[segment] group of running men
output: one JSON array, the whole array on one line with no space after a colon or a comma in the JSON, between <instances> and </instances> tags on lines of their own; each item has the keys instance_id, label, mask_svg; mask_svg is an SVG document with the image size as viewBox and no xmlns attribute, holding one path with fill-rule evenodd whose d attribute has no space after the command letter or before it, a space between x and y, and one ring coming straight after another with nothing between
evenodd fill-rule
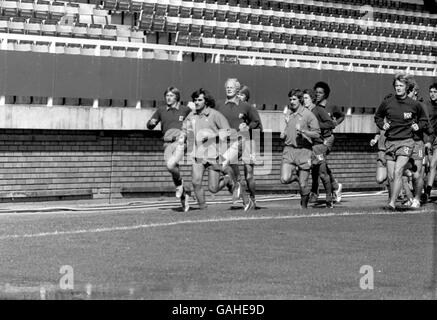
<instances>
[{"instance_id":1,"label":"group of running men","mask_svg":"<svg viewBox=\"0 0 437 320\"><path fill-rule=\"evenodd\" d=\"M206 209L205 194L202 184L204 172L208 168L208 188L211 193L216 193L226 187L232 194L234 204L241 198L246 212L256 207L254 171L258 139L263 128L260 117L255 107L249 104L250 92L247 86L242 87L237 79L231 78L225 81L226 101L217 103L210 93L202 87L191 94L192 101L185 106L180 103L180 91L174 87L167 88L164 94L166 105L159 106L147 123L147 128L153 130L160 122L164 143L164 158L176 188L176 197L180 199L184 212L189 210L189 195L181 175L179 165L186 152L190 155L192 162L192 187L200 209ZM333 129L344 120L345 116L337 106L326 104L331 88L324 82L317 82L312 90L293 89L288 93L289 103L284 109L284 129L281 134L284 144L281 168L281 183L287 184L295 181L299 183L302 208L307 208L309 201L318 201L319 176L326 190L326 207L333 208L333 202L341 202L342 185L336 181L325 159L333 147L334 140ZM244 165L244 180L240 177L239 162ZM308 184L310 171L312 175L312 188Z\"/></svg>"},{"instance_id":2,"label":"group of running men","mask_svg":"<svg viewBox=\"0 0 437 320\"><path fill-rule=\"evenodd\" d=\"M377 144L378 149L376 181L381 184L386 181L388 185L389 197L388 210L396 210L396 204L402 189L406 198L404 205L413 208L418 208L429 199L436 174L437 158L437 83L431 84L429 88L429 100L419 99L419 88L413 76L405 74L397 74L393 81L394 93L385 97L375 114L375 122L379 130L376 135L370 142L372 146ZM410 179L414 182L410 185Z\"/></svg>"},{"instance_id":3,"label":"group of running men","mask_svg":"<svg viewBox=\"0 0 437 320\"><path fill-rule=\"evenodd\" d=\"M189 196L180 173L179 165L185 153L190 153L192 164L192 186L200 209L206 208L205 193L202 184L204 172L208 168L208 188L211 193L216 193L226 187L232 194L234 204L241 198L246 212L256 207L255 194L254 166L256 162L256 143L260 142L254 138L256 131L262 132L262 123L256 108L249 104L250 92L247 86L242 87L237 79L231 78L225 82L226 101L217 103L207 90L201 88L191 94L192 101L185 106L180 103L180 91L174 87L167 88L164 94L166 105L158 107L147 124L147 129L153 129L160 122L164 143L164 158L176 188L176 197L180 198L183 210L189 211ZM381 184L387 181L389 193L388 210L396 210L395 204L402 188L407 199L404 205L416 208L429 199L436 173L437 155L437 83L432 84L429 89L430 100L423 102L418 99L419 88L413 76L398 73L393 80L394 94L387 95L375 113L375 122L379 130L369 144L378 146L376 181ZM288 94L289 103L284 109L284 128L280 136L284 141L280 177L281 183L288 184L295 181L299 183L302 208L307 208L309 202L317 202L320 177L326 192L326 206L332 209L333 203L341 201L342 184L336 181L327 163L327 156L332 149L334 142L333 131L346 117L339 107L327 103L330 93L328 83L318 81L311 90L291 89ZM240 177L239 164L240 160L244 167L244 180ZM311 189L308 183L310 172L312 177ZM413 181L412 188L409 179Z\"/></svg>"}]
</instances>

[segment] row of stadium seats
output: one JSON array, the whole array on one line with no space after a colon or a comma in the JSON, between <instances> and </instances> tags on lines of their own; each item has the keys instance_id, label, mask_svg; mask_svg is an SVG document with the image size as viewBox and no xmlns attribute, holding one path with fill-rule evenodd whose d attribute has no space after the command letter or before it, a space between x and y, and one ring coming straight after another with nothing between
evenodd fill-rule
<instances>
[{"instance_id":1,"label":"row of stadium seats","mask_svg":"<svg viewBox=\"0 0 437 320\"><path fill-rule=\"evenodd\" d=\"M208 54L200 54L202 60L217 63L231 63L262 66L277 67L307 68L318 69L344 71L393 73L389 68L377 67L382 64L381 60L395 63L390 69L395 69L406 64L417 63L422 63L421 66L429 66L427 68L423 67L418 68L414 71L419 75L433 76L432 66L437 63L437 57L432 55L428 56L424 56L400 54L374 54L368 55L362 51L341 50L337 49L321 52L314 50L309 50L309 47L292 45L285 48L285 51L277 53L293 54L309 61L287 61L284 57L266 58L250 58L250 53L246 54L247 58L238 55L224 54L219 51L214 55ZM57 42L52 46L47 42L23 40L19 41L15 40L10 40L7 42L2 43L1 49L6 50L42 52L46 53L50 52L60 54L71 54L123 58L138 58L177 61L194 61L194 56L187 50L184 55L182 51L174 51L143 49L139 47L129 47L117 46L116 42L113 46L103 45L71 43L67 44L61 42ZM314 59L308 59L313 56L318 55L326 57L340 58L345 62L339 63L323 63ZM360 57L360 64L347 62Z\"/></svg>"},{"instance_id":2,"label":"row of stadium seats","mask_svg":"<svg viewBox=\"0 0 437 320\"><path fill-rule=\"evenodd\" d=\"M228 38L238 38L245 41L244 35L251 33L263 33L280 34L297 32L303 35L307 34L311 31L320 32L331 32L360 35L375 36L382 36L386 37L435 41L437 29L430 27L420 26L414 25L408 28L388 28L380 24L375 24L371 27L363 28L362 24L343 21L327 22L322 19L318 20L304 20L296 19L284 20L277 24L266 25L258 24L233 23L221 21L174 17L167 16L145 15L141 15L138 27L148 32L175 32L179 31L184 32L194 32L201 33L208 38L215 34L218 37L225 37L220 35L226 34ZM275 16L275 20L280 18Z\"/></svg>"},{"instance_id":3,"label":"row of stadium seats","mask_svg":"<svg viewBox=\"0 0 437 320\"><path fill-rule=\"evenodd\" d=\"M334 5L326 6L319 2L313 2L312 6L307 3L302 5L288 2L277 2L280 6L273 6L265 9L230 5L213 4L205 2L195 2L176 0L161 1L153 0L132 1L124 0L104 0L104 8L108 10L114 10L134 12L142 12L146 14L168 15L173 16L189 17L210 20L216 19L220 21L226 20L231 22L240 21L242 22L249 21L255 17L261 17L277 15L281 13L290 13L309 15L313 14L336 17L351 18L361 18L366 12L364 8L356 6L344 5ZM372 9L371 15L373 20L397 23L401 23L425 25L436 25L437 16L427 13L417 12L399 11L380 8L382 9Z\"/></svg>"},{"instance_id":4,"label":"row of stadium seats","mask_svg":"<svg viewBox=\"0 0 437 320\"><path fill-rule=\"evenodd\" d=\"M407 29L382 27L381 24L374 24L373 28L362 29L358 24L353 24L315 20L300 20L296 19L288 22L280 26L268 26L234 23L175 17L153 16L143 15L139 24L142 29L149 32L192 32L197 34L201 34L205 37L211 37L214 35L219 38L237 39L244 40L258 38L258 37L265 38L262 34L271 35L266 38L281 40L281 33L284 37L286 33L296 33L303 36L314 36L312 31L322 32L326 31L328 36L335 32L344 33L349 37L354 34L372 36L380 36L403 39L425 40L434 41L436 38L435 28L414 25ZM49 25L58 23L71 25L75 22L90 25L102 25L106 28L110 21L109 16L99 15L81 15L74 19L58 21L55 17L39 16L38 18L21 16L21 17L0 16L0 20L3 20L2 29L5 33L6 21L10 21L14 27L13 30L23 29L22 23L39 24L43 23Z\"/></svg>"},{"instance_id":5,"label":"row of stadium seats","mask_svg":"<svg viewBox=\"0 0 437 320\"><path fill-rule=\"evenodd\" d=\"M321 32L314 30L275 28L266 28L262 27L249 29L246 25L241 25L230 28L224 28L220 26L213 27L212 25L204 26L198 23L180 23L171 20L158 27L154 22L151 27L154 31L178 34L181 41L175 43L179 45L193 45L198 46L202 43L206 46L216 45L222 48L221 42L231 49L242 47L244 51L252 46L249 42L263 42L266 49L270 50L281 44L291 44L343 49L372 51L430 55L436 43L431 42L435 37L430 38L431 33L427 33L423 39L410 39L399 37L373 36L331 32ZM143 30L129 30L127 26L89 23L60 24L55 20L42 20L34 18L27 18L19 17L13 18L0 16L0 32L19 33L25 34L87 38L124 41L147 42ZM185 44L184 38L188 37L200 40L190 44ZM409 35L413 34L414 30L410 30ZM406 34L402 31L401 36Z\"/></svg>"},{"instance_id":6,"label":"row of stadium seats","mask_svg":"<svg viewBox=\"0 0 437 320\"><path fill-rule=\"evenodd\" d=\"M21 0L21 2L11 1L7 1L1 2L1 14L6 17L11 17L34 18L43 20L47 20L47 19L59 21L59 20L66 21L70 20L79 21L79 19L88 21L91 20L95 23L105 24L110 23L110 16L107 10L103 10L94 4L89 4L67 3L54 1L52 2L45 0L39 0L35 2L32 0Z\"/></svg>"},{"instance_id":7,"label":"row of stadium seats","mask_svg":"<svg viewBox=\"0 0 437 320\"><path fill-rule=\"evenodd\" d=\"M42 20L34 18L27 19L20 17L11 19L6 17L0 16L0 32L22 34L67 37L84 38L108 40L139 42L146 43L146 38L143 31L132 28L122 25L104 25L92 23L88 24L79 22L72 24L60 24L55 20Z\"/></svg>"},{"instance_id":8,"label":"row of stadium seats","mask_svg":"<svg viewBox=\"0 0 437 320\"><path fill-rule=\"evenodd\" d=\"M179 46L191 46L221 49L276 53L358 58L381 60L406 61L418 61L426 63L434 63L437 52L437 47L428 41L417 41L376 37L356 36L350 35L340 38L333 38L316 32L310 35L292 34L286 33L272 39L269 34L255 36L251 30L250 37L245 40L213 37L204 37L199 33L178 32L170 44L175 44ZM125 26L107 25L90 25L78 23L72 26L68 25L39 23L35 21L18 21L22 18L16 18L10 21L0 20L0 32L21 34L51 36L124 41L146 43L148 39L141 30L130 29Z\"/></svg>"}]
</instances>

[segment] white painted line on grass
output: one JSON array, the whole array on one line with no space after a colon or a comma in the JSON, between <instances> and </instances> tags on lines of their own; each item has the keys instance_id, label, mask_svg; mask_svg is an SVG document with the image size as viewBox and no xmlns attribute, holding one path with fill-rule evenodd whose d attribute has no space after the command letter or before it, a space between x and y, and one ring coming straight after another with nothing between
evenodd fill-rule
<instances>
[{"instance_id":1,"label":"white painted line on grass","mask_svg":"<svg viewBox=\"0 0 437 320\"><path fill-rule=\"evenodd\" d=\"M138 201L135 204L98 206L80 207L54 207L30 209L26 210L25 208L15 209L6 209L0 210L0 217L7 216L21 216L44 215L65 215L65 216L73 214L90 213L97 213L101 214L106 213L120 212L120 210L127 211L132 211L156 209L166 209L180 206L180 201L165 201L167 202L145 203L141 205ZM300 195L295 195L273 196L257 197L256 201L260 203L293 200L300 200ZM363 193L343 194L343 198L375 196L380 196L383 194L379 193ZM223 200L207 201L207 204L225 204L232 203L232 200ZM324 195L320 195L319 199L325 199ZM195 204L194 201L190 201L190 204Z\"/></svg>"},{"instance_id":2,"label":"white painted line on grass","mask_svg":"<svg viewBox=\"0 0 437 320\"><path fill-rule=\"evenodd\" d=\"M411 214L415 214L427 212L426 210L422 210L418 211L394 212L358 212L328 213L320 213L304 215L271 216L253 216L235 217L211 219L185 220L170 222L143 224L128 226L117 226L101 228L58 231L24 234L13 234L0 236L0 241L4 240L26 238L35 238L53 236L72 235L92 233L112 232L117 231L128 231L151 228L164 227L179 225L221 222L257 221L262 220L281 220L290 219L311 218L348 216L371 215L390 215Z\"/></svg>"}]
</instances>

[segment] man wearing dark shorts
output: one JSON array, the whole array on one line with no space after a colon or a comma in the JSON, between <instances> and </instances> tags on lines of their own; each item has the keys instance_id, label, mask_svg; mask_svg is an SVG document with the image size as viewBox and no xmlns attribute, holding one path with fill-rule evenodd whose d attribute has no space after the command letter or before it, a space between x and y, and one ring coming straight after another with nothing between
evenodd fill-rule
<instances>
[{"instance_id":1,"label":"man wearing dark shorts","mask_svg":"<svg viewBox=\"0 0 437 320\"><path fill-rule=\"evenodd\" d=\"M315 104L316 99L315 96L314 91L308 89L303 91L304 106L314 114L318 121L321 132L320 138L314 139L311 171L313 176L320 176L326 192L326 207L333 208L332 193L332 186L330 177L327 168L327 156L331 150L332 145L328 142L332 137L332 131L335 127L335 125L331 118L324 108Z\"/></svg>"},{"instance_id":2,"label":"man wearing dark shorts","mask_svg":"<svg viewBox=\"0 0 437 320\"><path fill-rule=\"evenodd\" d=\"M328 104L328 99L330 95L330 88L328 84L324 82L320 81L314 85L314 90L316 98L316 105L324 108L331 118L335 126L337 126L343 122L345 118L345 116L338 106L332 104ZM342 195L342 184L337 181L334 177L331 169L327 166L327 171L330 177L335 202L340 202ZM315 175L317 173L316 170L312 176L312 184L311 201L316 201L318 196L318 183L319 177ZM334 134L332 133L330 137L325 140L325 144L331 151L334 143Z\"/></svg>"},{"instance_id":3,"label":"man wearing dark shorts","mask_svg":"<svg viewBox=\"0 0 437 320\"><path fill-rule=\"evenodd\" d=\"M413 152L414 147L413 132L424 129L427 125L428 121L425 113L420 104L407 96L408 92L412 89L413 85L407 76L398 73L393 80L393 86L395 90L395 96L383 101L377 110L375 116L375 122L378 128L386 131L386 152L385 156L387 161L388 177L392 183L391 189L392 189L390 201L387 207L390 210L396 210L395 203L402 186L402 176L406 165Z\"/></svg>"},{"instance_id":4,"label":"man wearing dark shorts","mask_svg":"<svg viewBox=\"0 0 437 320\"><path fill-rule=\"evenodd\" d=\"M427 183L425 190L425 193L427 200L430 196L431 192L434 182L436 174L437 168L437 83L433 83L429 88L429 92L430 100L426 104L430 121L432 134L428 138L426 145L428 152L432 154L430 165L430 171L428 176Z\"/></svg>"},{"instance_id":5,"label":"man wearing dark shorts","mask_svg":"<svg viewBox=\"0 0 437 320\"><path fill-rule=\"evenodd\" d=\"M183 149L178 148L177 138L181 132L182 123L191 111L191 109L180 104L180 91L174 87L170 87L165 90L164 96L166 101L166 106L159 106L147 123L147 128L152 131L161 122L161 130L163 134L164 148L164 159L168 170L172 176L173 181L176 187L176 197L181 199L182 208L185 212L189 210L189 206L188 197L185 191L179 168L178 160L173 159L182 157L176 155L178 152L183 158Z\"/></svg>"},{"instance_id":6,"label":"man wearing dark shorts","mask_svg":"<svg viewBox=\"0 0 437 320\"><path fill-rule=\"evenodd\" d=\"M288 108L291 112L286 119L286 126L281 136L285 141L285 144L282 157L281 172L281 183L288 184L294 181L298 181L300 189L301 199L301 208L306 209L308 204L310 189L308 185L308 181L312 160L312 154L313 140L320 138L320 129L316 116L302 105L303 101L303 92L298 89L292 89L288 95L290 102Z\"/></svg>"}]
</instances>

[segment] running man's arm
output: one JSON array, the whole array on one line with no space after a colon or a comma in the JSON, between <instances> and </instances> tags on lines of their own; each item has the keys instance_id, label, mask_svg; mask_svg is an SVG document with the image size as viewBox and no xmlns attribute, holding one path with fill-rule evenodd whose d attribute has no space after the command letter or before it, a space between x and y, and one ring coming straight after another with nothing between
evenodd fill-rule
<instances>
[{"instance_id":1,"label":"running man's arm","mask_svg":"<svg viewBox=\"0 0 437 320\"><path fill-rule=\"evenodd\" d=\"M429 133L430 122L426 112L425 111L420 102L417 102L417 107L418 111L417 116L417 122L419 129L420 130L421 130L425 133Z\"/></svg>"},{"instance_id":2,"label":"running man's arm","mask_svg":"<svg viewBox=\"0 0 437 320\"><path fill-rule=\"evenodd\" d=\"M331 130L335 129L336 126L334 122L327 112L322 108L318 108L319 121L319 125L320 129L327 130Z\"/></svg>"},{"instance_id":3,"label":"running man's arm","mask_svg":"<svg viewBox=\"0 0 437 320\"><path fill-rule=\"evenodd\" d=\"M216 126L219 130L219 139L223 141L227 139L230 136L231 132L229 123L225 116L219 112L217 112L214 117L214 119L213 119Z\"/></svg>"},{"instance_id":4,"label":"running man's arm","mask_svg":"<svg viewBox=\"0 0 437 320\"><path fill-rule=\"evenodd\" d=\"M341 124L344 120L345 119L345 115L337 105L334 105L332 108L332 114L335 119L334 124L335 122L335 126L337 126Z\"/></svg>"},{"instance_id":5,"label":"running man's arm","mask_svg":"<svg viewBox=\"0 0 437 320\"><path fill-rule=\"evenodd\" d=\"M385 122L384 121L386 114L386 103L384 100L378 108L374 116L375 123L377 127L381 130L384 130L384 126Z\"/></svg>"},{"instance_id":6,"label":"running man's arm","mask_svg":"<svg viewBox=\"0 0 437 320\"><path fill-rule=\"evenodd\" d=\"M160 108L158 108L154 113L147 123L147 125L146 125L149 130L153 130L156 126L161 120L160 112Z\"/></svg>"},{"instance_id":7,"label":"running man's arm","mask_svg":"<svg viewBox=\"0 0 437 320\"><path fill-rule=\"evenodd\" d=\"M319 123L315 115L311 112L310 112L307 120L308 130L301 130L301 133L309 138L314 139L316 139L320 137L321 131L319 125Z\"/></svg>"},{"instance_id":8,"label":"running man's arm","mask_svg":"<svg viewBox=\"0 0 437 320\"><path fill-rule=\"evenodd\" d=\"M262 127L261 120L258 111L253 107L249 105L247 105L247 111L249 123L248 124L249 129L261 129Z\"/></svg>"}]
</instances>

